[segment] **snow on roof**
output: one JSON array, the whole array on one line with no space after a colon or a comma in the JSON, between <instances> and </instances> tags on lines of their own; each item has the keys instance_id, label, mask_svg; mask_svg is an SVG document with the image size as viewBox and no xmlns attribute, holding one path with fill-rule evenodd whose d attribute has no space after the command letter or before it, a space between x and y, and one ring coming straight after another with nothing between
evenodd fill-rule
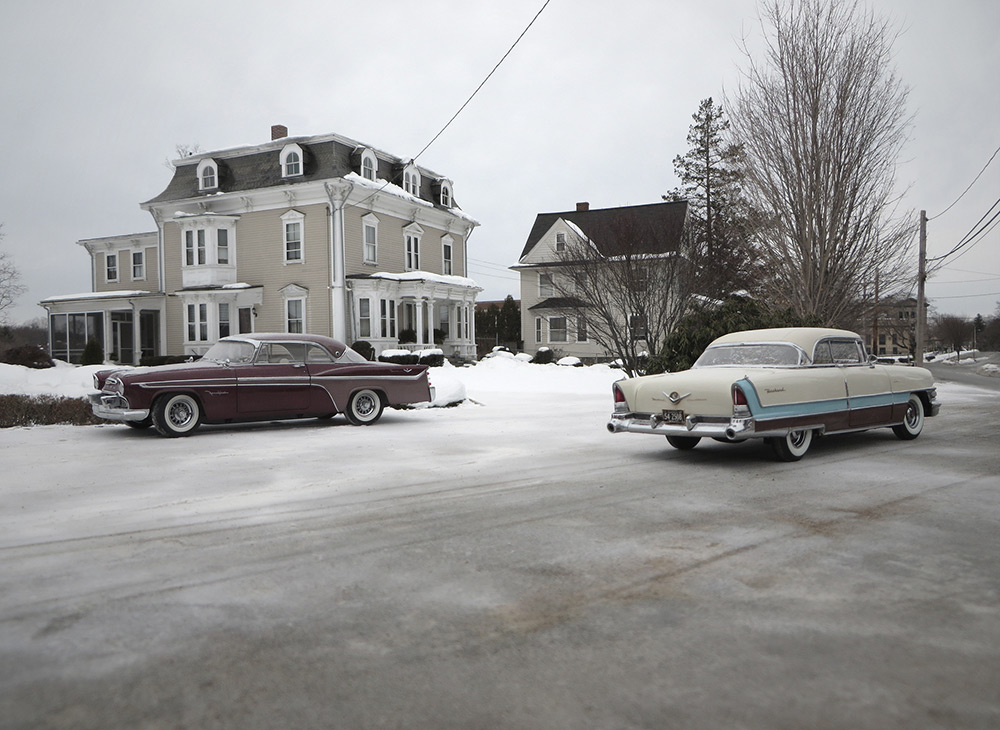
<instances>
[{"instance_id":1,"label":"snow on roof","mask_svg":"<svg viewBox=\"0 0 1000 730\"><path fill-rule=\"evenodd\" d=\"M381 178L372 181L352 171L342 177L343 179L374 192L384 192L428 208L435 208L433 203L413 195L406 191L401 187L391 182ZM450 213L474 226L480 226L479 222L466 214L459 208L447 208Z\"/></svg>"},{"instance_id":2,"label":"snow on roof","mask_svg":"<svg viewBox=\"0 0 1000 730\"><path fill-rule=\"evenodd\" d=\"M369 278L377 278L394 281L423 281L439 283L452 286L481 289L475 281L469 278L451 275L436 274L431 272L421 271L410 271L401 273L379 272L371 274Z\"/></svg>"},{"instance_id":3,"label":"snow on roof","mask_svg":"<svg viewBox=\"0 0 1000 730\"><path fill-rule=\"evenodd\" d=\"M159 295L159 292L154 292L139 290L116 290L114 291L90 292L74 294L58 295L53 296L40 300L42 304L47 303L71 300L86 299L91 300L121 298L145 296Z\"/></svg>"}]
</instances>

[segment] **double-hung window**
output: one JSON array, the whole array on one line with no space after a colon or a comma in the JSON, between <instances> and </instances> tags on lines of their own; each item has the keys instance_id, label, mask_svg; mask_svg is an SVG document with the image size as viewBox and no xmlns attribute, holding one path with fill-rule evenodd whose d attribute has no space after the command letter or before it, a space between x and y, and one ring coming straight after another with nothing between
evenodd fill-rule
<instances>
[{"instance_id":1,"label":"double-hung window","mask_svg":"<svg viewBox=\"0 0 1000 730\"><path fill-rule=\"evenodd\" d=\"M132 280L145 280L144 251L135 251L131 253L132 265Z\"/></svg>"},{"instance_id":2,"label":"double-hung window","mask_svg":"<svg viewBox=\"0 0 1000 730\"><path fill-rule=\"evenodd\" d=\"M442 253L443 269L442 273L446 275L453 275L453 241L450 236L447 236L442 239Z\"/></svg>"},{"instance_id":3,"label":"double-hung window","mask_svg":"<svg viewBox=\"0 0 1000 730\"><path fill-rule=\"evenodd\" d=\"M363 228L363 262L369 264L376 264L378 261L378 218L372 214L368 214L362 218Z\"/></svg>"},{"instance_id":4,"label":"double-hung window","mask_svg":"<svg viewBox=\"0 0 1000 730\"><path fill-rule=\"evenodd\" d=\"M219 338L229 336L231 332L230 317L230 304L225 302L220 302L218 305L219 327Z\"/></svg>"},{"instance_id":5,"label":"double-hung window","mask_svg":"<svg viewBox=\"0 0 1000 730\"><path fill-rule=\"evenodd\" d=\"M404 228L405 250L405 269L409 271L420 270L420 238L423 233L423 229L414 222Z\"/></svg>"},{"instance_id":6,"label":"double-hung window","mask_svg":"<svg viewBox=\"0 0 1000 730\"><path fill-rule=\"evenodd\" d=\"M304 308L305 300L301 298L295 298L286 300L286 331L289 333L303 333L305 325L305 315Z\"/></svg>"},{"instance_id":7,"label":"double-hung window","mask_svg":"<svg viewBox=\"0 0 1000 730\"><path fill-rule=\"evenodd\" d=\"M189 342L203 342L208 340L208 305L204 303L199 304L187 304L187 338Z\"/></svg>"},{"instance_id":8,"label":"double-hung window","mask_svg":"<svg viewBox=\"0 0 1000 730\"><path fill-rule=\"evenodd\" d=\"M190 229L185 231L185 266L195 266L195 260L194 231Z\"/></svg>"},{"instance_id":9,"label":"double-hung window","mask_svg":"<svg viewBox=\"0 0 1000 730\"><path fill-rule=\"evenodd\" d=\"M535 317L535 342L539 344L543 342L543 318L539 317Z\"/></svg>"},{"instance_id":10,"label":"double-hung window","mask_svg":"<svg viewBox=\"0 0 1000 730\"><path fill-rule=\"evenodd\" d=\"M207 253L206 230L201 228L197 230L197 265L205 265L207 262Z\"/></svg>"},{"instance_id":11,"label":"double-hung window","mask_svg":"<svg viewBox=\"0 0 1000 730\"><path fill-rule=\"evenodd\" d=\"M380 312L381 338L396 338L396 304L394 300L388 300L382 299L380 302Z\"/></svg>"},{"instance_id":12,"label":"double-hung window","mask_svg":"<svg viewBox=\"0 0 1000 730\"><path fill-rule=\"evenodd\" d=\"M539 273L539 296L544 297L550 297L554 296L554 282L552 274L544 273Z\"/></svg>"},{"instance_id":13,"label":"double-hung window","mask_svg":"<svg viewBox=\"0 0 1000 730\"><path fill-rule=\"evenodd\" d=\"M304 259L303 232L304 216L296 211L290 211L281 217L283 225L283 240L284 260L285 264L294 263L302 263Z\"/></svg>"},{"instance_id":14,"label":"double-hung window","mask_svg":"<svg viewBox=\"0 0 1000 730\"><path fill-rule=\"evenodd\" d=\"M118 280L118 256L114 253L107 253L105 257L106 269L106 282L114 282Z\"/></svg>"},{"instance_id":15,"label":"double-hung window","mask_svg":"<svg viewBox=\"0 0 1000 730\"><path fill-rule=\"evenodd\" d=\"M359 337L364 338L369 338L372 336L371 309L371 300L368 298L362 298L358 300L359 306Z\"/></svg>"},{"instance_id":16,"label":"double-hung window","mask_svg":"<svg viewBox=\"0 0 1000 730\"><path fill-rule=\"evenodd\" d=\"M229 264L229 230L221 227L217 232L216 252L218 264Z\"/></svg>"},{"instance_id":17,"label":"double-hung window","mask_svg":"<svg viewBox=\"0 0 1000 730\"><path fill-rule=\"evenodd\" d=\"M549 336L550 342L568 342L567 318L564 316L555 316L549 318L548 322L549 326Z\"/></svg>"}]
</instances>

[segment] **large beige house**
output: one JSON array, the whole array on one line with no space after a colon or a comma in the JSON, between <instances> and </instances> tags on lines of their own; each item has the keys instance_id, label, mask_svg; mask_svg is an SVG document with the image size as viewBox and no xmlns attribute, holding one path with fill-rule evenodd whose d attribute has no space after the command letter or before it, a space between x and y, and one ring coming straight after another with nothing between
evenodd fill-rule
<instances>
[{"instance_id":1,"label":"large beige house","mask_svg":"<svg viewBox=\"0 0 1000 730\"><path fill-rule=\"evenodd\" d=\"M164 192L140 205L155 221L156 231L78 241L91 255L92 292L47 298L40 303L48 310L50 347L53 357L78 362L88 338L102 343L107 359L129 364L160 355L200 355L221 336L258 331L303 332L329 335L346 342L367 341L377 350L441 347L448 356L475 357L474 306L479 287L467 277L467 239L478 224L456 204L452 181L422 166L336 134L289 138L284 126L274 126L269 143L196 154L174 161L174 175Z\"/></svg>"}]
</instances>

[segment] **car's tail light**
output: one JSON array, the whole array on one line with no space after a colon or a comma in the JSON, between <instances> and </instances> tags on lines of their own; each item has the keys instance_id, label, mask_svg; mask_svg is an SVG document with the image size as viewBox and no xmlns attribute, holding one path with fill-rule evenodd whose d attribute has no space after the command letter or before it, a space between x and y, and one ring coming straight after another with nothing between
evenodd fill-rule
<instances>
[{"instance_id":1,"label":"car's tail light","mask_svg":"<svg viewBox=\"0 0 1000 730\"><path fill-rule=\"evenodd\" d=\"M733 406L733 416L739 418L746 418L750 416L750 412L746 396L742 389L738 386L733 386L732 390Z\"/></svg>"},{"instance_id":2,"label":"car's tail light","mask_svg":"<svg viewBox=\"0 0 1000 730\"><path fill-rule=\"evenodd\" d=\"M623 392L617 384L613 384L612 388L613 394L615 412L628 412L628 406Z\"/></svg>"}]
</instances>

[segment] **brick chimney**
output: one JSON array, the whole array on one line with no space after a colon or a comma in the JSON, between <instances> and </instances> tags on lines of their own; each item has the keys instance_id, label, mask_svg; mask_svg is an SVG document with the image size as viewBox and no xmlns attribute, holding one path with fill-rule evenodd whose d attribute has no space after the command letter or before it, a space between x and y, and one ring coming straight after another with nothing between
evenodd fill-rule
<instances>
[{"instance_id":1,"label":"brick chimney","mask_svg":"<svg viewBox=\"0 0 1000 730\"><path fill-rule=\"evenodd\" d=\"M271 140L276 140L281 139L288 136L288 130L286 126L282 125L271 125Z\"/></svg>"},{"instance_id":2,"label":"brick chimney","mask_svg":"<svg viewBox=\"0 0 1000 730\"><path fill-rule=\"evenodd\" d=\"M589 211L589 202L577 202L576 207L576 212L584 212Z\"/></svg>"}]
</instances>

